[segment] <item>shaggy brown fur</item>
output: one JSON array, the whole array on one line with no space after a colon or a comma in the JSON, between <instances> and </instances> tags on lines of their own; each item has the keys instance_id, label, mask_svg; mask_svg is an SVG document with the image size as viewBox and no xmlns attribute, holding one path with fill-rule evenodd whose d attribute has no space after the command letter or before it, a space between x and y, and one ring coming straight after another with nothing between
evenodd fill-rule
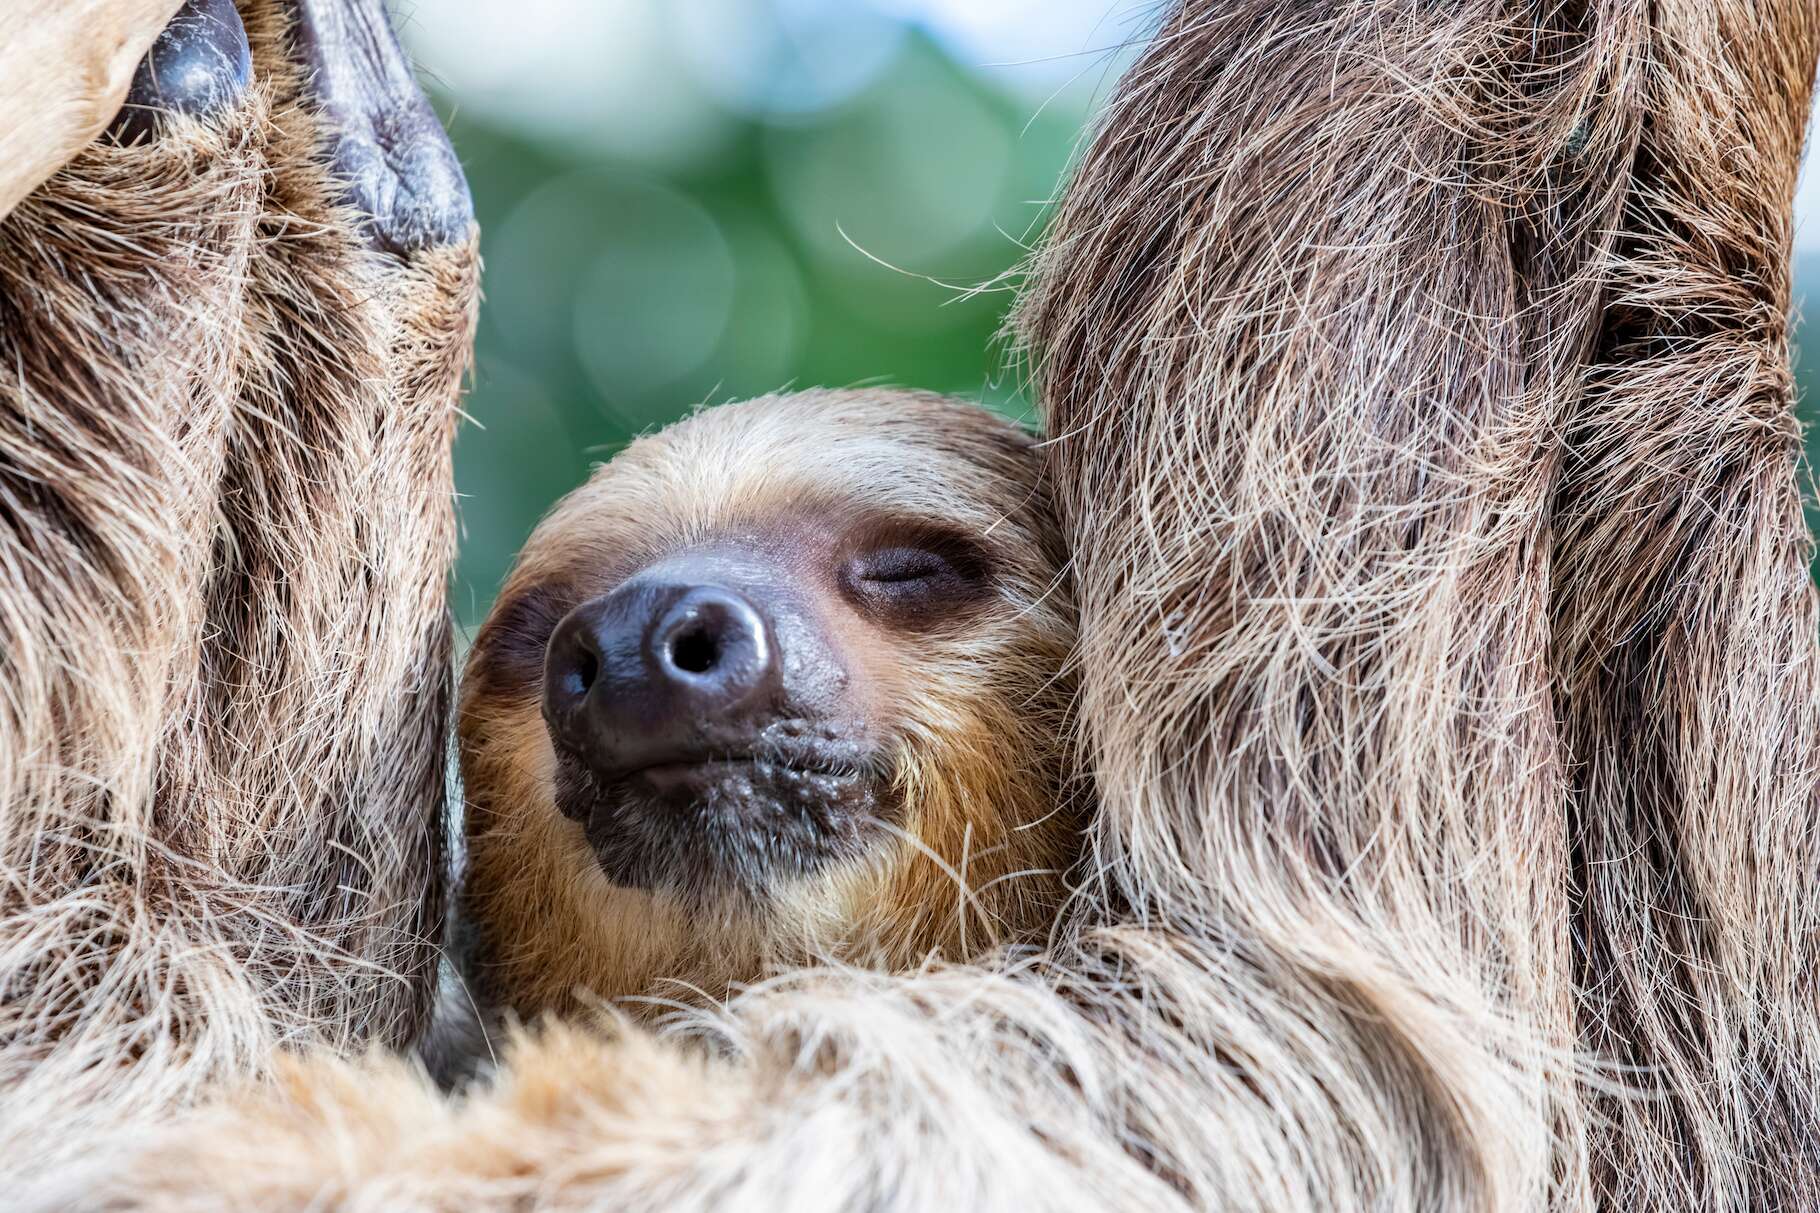
<instances>
[{"instance_id":1,"label":"shaggy brown fur","mask_svg":"<svg viewBox=\"0 0 1820 1213\"><path fill-rule=\"evenodd\" d=\"M1038 356L1082 591L1083 721L1105 804L1097 833L1111 890L1185 938L1111 936L1112 959L1139 948L1152 998L1166 1005L1207 998L1210 980L1231 984L1280 1062L1258 1069L1216 1030L1196 1033L1203 1047L1253 1074L1262 1110L1210 1090L1194 1099L1218 1122L1240 1122L1272 1159L1288 1159L1286 1207L1534 1207L1584 1198L1583 1118L1574 1086L1563 788L1547 680L1548 503L1562 421L1576 394L1635 131L1641 5L1532 6L1479 2L1448 6L1187 4L1128 78L1070 188L1021 319ZM1149 1128L1199 1201L1224 1206L1230 1194L1164 1119Z\"/></svg>"},{"instance_id":2,"label":"shaggy brown fur","mask_svg":"<svg viewBox=\"0 0 1820 1213\"><path fill-rule=\"evenodd\" d=\"M469 845L464 908L484 944L476 976L488 995L523 1014L575 1008L577 994L716 998L785 964L836 956L902 970L938 951L954 959L1040 934L1054 921L1080 816L1065 777L1063 748L1073 683L1063 669L1074 635L1059 540L1038 454L1027 435L973 405L902 391L813 392L715 408L634 443L559 505L531 538L470 654L463 682L460 730ZM872 728L888 747L894 839L860 860L776 889L762 914L734 905L709 910L607 882L581 830L555 808L553 749L540 712L544 648L558 619L656 559L727 538L777 551L816 600L822 626L838 637ZM958 529L991 553L987 609L908 631L843 601L832 566L796 563L820 544L793 535L831 536L834 550L881 522L891 535L918 523Z\"/></svg>"},{"instance_id":3,"label":"shaggy brown fur","mask_svg":"<svg viewBox=\"0 0 1820 1213\"><path fill-rule=\"evenodd\" d=\"M257 5L246 12L257 72L272 96L270 195L248 294L242 399L229 447L209 604L213 629L201 709L188 718L213 751L202 784L237 816L258 805L258 816L199 830L194 846L240 834L254 849L227 863L240 879L285 889L274 924L342 957L317 952L306 962L344 974L366 972L363 993L286 976L287 1000L303 1024L324 1025L340 1041L409 1041L425 1016L440 909L434 881L440 865L452 649L444 597L455 542L449 452L457 416L454 399L471 341L477 267L471 248L432 250L401 264L367 251L357 215L335 204L338 186L317 163L316 144L325 137L303 94L278 8Z\"/></svg>"},{"instance_id":4,"label":"shaggy brown fur","mask_svg":"<svg viewBox=\"0 0 1820 1213\"><path fill-rule=\"evenodd\" d=\"M1553 656L1565 747L1574 764L1571 828L1582 1042L1590 1055L1616 1064L1635 1096L1601 1093L1595 1104L1594 1183L1609 1208L1820 1209L1820 733L1820 623L1808 570L1810 545L1791 468L1799 457L1787 349L1789 213L1820 38L1820 9L1811 3L1684 0L1655 6L1655 40L1638 88L1644 123L1609 281L1606 319L1586 392L1568 417L1566 464L1554 500Z\"/></svg>"},{"instance_id":5,"label":"shaggy brown fur","mask_svg":"<svg viewBox=\"0 0 1820 1213\"><path fill-rule=\"evenodd\" d=\"M227 1077L260 1072L284 1042L404 1042L424 1019L434 955L450 659L443 591L453 544L448 449L472 321L476 262L470 249L438 251L401 264L368 252L316 156L323 133L289 59L278 5L247 4L257 85L237 110L205 120L173 119L154 143L90 148L0 223L0 565L6 695L0 752L0 1167L13 1181L85 1151L91 1136L121 1118L150 1116Z\"/></svg>"},{"instance_id":6,"label":"shaggy brown fur","mask_svg":"<svg viewBox=\"0 0 1820 1213\"><path fill-rule=\"evenodd\" d=\"M258 985L219 948L220 929L202 921L210 880L204 854L169 849L195 800L172 771L200 757L171 730L196 697L218 486L242 354L239 338L260 201L260 108L208 127L183 123L153 147L94 146L0 223L0 422L3 426L0 624L5 630L0 805L0 1128L11 1171L71 1149L76 1110L106 1102L123 1112L145 1112L249 1061L264 1046ZM135 1077L122 1081L121 1063L135 1063Z\"/></svg>"},{"instance_id":7,"label":"shaggy brown fur","mask_svg":"<svg viewBox=\"0 0 1820 1213\"><path fill-rule=\"evenodd\" d=\"M1815 1182L1813 860L1816 620L1794 505L1784 335L1788 190L1813 60L1811 9L1724 3L1186 0L1118 90L1058 213L1020 320L1040 373L1080 595L1084 743L1105 808L1091 839L1101 879L1044 958L898 976L805 971L673 1024L725 1046L714 1062L628 1029L611 1042L559 1028L522 1043L500 1080L452 1106L394 1062L357 1070L327 1059L178 1130L91 1194L112 1207L576 1208L1693 1209L1809 1206Z\"/></svg>"}]
</instances>

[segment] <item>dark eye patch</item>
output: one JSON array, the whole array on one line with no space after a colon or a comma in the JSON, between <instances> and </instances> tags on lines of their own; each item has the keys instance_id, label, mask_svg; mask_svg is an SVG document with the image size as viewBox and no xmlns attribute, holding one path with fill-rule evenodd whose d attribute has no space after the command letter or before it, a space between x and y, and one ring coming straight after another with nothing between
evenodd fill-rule
<instances>
[{"instance_id":1,"label":"dark eye patch","mask_svg":"<svg viewBox=\"0 0 1820 1213\"><path fill-rule=\"evenodd\" d=\"M556 625L580 600L573 590L566 586L534 585L496 606L476 641L474 666L477 672L483 665L490 667L496 679L508 685L527 686L533 690L540 685L543 673L545 649Z\"/></svg>"},{"instance_id":2,"label":"dark eye patch","mask_svg":"<svg viewBox=\"0 0 1820 1213\"><path fill-rule=\"evenodd\" d=\"M968 536L920 525L906 527L899 525L866 536L846 560L839 574L843 590L861 605L903 626L928 626L980 602L990 589L990 560L985 550Z\"/></svg>"}]
</instances>

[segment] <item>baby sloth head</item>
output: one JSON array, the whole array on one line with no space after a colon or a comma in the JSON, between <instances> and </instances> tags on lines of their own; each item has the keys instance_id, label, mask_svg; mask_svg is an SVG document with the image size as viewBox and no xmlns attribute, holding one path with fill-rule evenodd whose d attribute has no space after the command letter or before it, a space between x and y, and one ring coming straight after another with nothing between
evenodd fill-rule
<instances>
[{"instance_id":1,"label":"baby sloth head","mask_svg":"<svg viewBox=\"0 0 1820 1213\"><path fill-rule=\"evenodd\" d=\"M478 976L492 995L523 1011L566 1006L579 990L610 996L693 987L713 996L776 965L828 957L901 968L937 951L951 958L1039 931L1054 918L1079 826L1064 763L1073 618L1062 575L1063 549L1031 438L979 408L924 393L828 390L713 408L632 445L559 505L534 534L469 655L460 733L468 803L467 917L479 936Z\"/></svg>"}]
</instances>

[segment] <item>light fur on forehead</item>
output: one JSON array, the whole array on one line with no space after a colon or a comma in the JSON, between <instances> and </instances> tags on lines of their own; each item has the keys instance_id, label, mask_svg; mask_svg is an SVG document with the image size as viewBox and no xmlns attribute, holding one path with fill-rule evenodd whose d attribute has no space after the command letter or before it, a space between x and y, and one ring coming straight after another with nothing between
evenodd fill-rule
<instances>
[{"instance_id":1,"label":"light fur on forehead","mask_svg":"<svg viewBox=\"0 0 1820 1213\"><path fill-rule=\"evenodd\" d=\"M713 532L765 527L791 517L817 514L847 518L858 504L875 513L944 521L979 533L1006 524L1029 525L1043 504L1035 500L1040 470L1029 435L977 405L929 393L895 389L819 389L718 406L633 442L554 509L527 545L522 561L523 575L540 578L562 564L635 554L648 557Z\"/></svg>"}]
</instances>

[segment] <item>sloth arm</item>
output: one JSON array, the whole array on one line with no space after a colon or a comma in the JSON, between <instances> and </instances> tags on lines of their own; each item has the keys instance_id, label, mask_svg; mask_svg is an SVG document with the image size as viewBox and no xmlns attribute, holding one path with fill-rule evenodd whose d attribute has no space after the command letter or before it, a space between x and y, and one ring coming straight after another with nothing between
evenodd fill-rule
<instances>
[{"instance_id":1,"label":"sloth arm","mask_svg":"<svg viewBox=\"0 0 1820 1213\"><path fill-rule=\"evenodd\" d=\"M272 1080L165 1125L95 1145L87 1162L22 1195L18 1213L41 1213L80 1205L97 1213L336 1209L342 1213L534 1208L549 1213L585 1210L1139 1208L1164 1213L1190 1206L1120 1130L1118 1110L1146 1069L1109 1026L1082 1015L1052 987L991 970L962 967L901 976L829 970L800 972L742 995L723 1011L697 1013L688 1032L657 1034L620 1023L549 1023L500 1044L505 1063L494 1076L451 1100L412 1063L384 1054L353 1062L321 1052L284 1061ZM1268 1166L1239 1140L1225 1150L1235 1168Z\"/></svg>"},{"instance_id":2,"label":"sloth arm","mask_svg":"<svg viewBox=\"0 0 1820 1213\"><path fill-rule=\"evenodd\" d=\"M0 218L103 131L125 100L138 63L179 6L181 0L10 0L0 20Z\"/></svg>"}]
</instances>

